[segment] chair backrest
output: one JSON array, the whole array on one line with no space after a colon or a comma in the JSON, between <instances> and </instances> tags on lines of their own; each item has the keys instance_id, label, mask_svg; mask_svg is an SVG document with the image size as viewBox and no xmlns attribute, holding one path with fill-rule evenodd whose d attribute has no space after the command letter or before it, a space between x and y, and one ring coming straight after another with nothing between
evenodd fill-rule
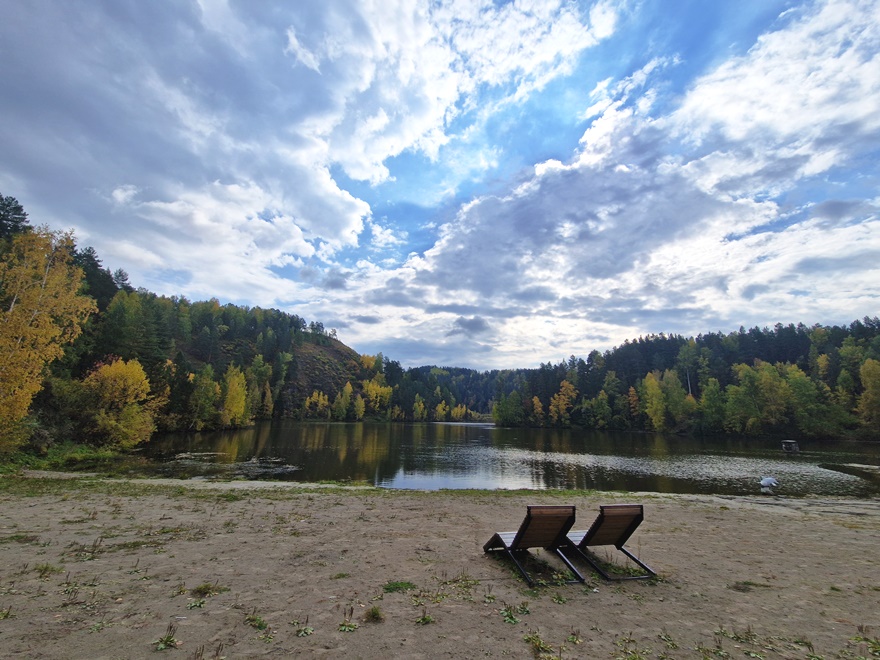
<instances>
[{"instance_id":1,"label":"chair backrest","mask_svg":"<svg viewBox=\"0 0 880 660\"><path fill-rule=\"evenodd\" d=\"M510 545L510 549L524 549L536 547L547 548L557 547L566 541L566 535L573 525L575 520L575 506L555 505L536 505L527 507L527 514Z\"/></svg>"},{"instance_id":2,"label":"chair backrest","mask_svg":"<svg viewBox=\"0 0 880 660\"><path fill-rule=\"evenodd\" d=\"M618 504L616 505L601 505L599 515L585 535L579 545L583 547L592 546L613 545L618 548L624 545L643 520L643 504Z\"/></svg>"}]
</instances>

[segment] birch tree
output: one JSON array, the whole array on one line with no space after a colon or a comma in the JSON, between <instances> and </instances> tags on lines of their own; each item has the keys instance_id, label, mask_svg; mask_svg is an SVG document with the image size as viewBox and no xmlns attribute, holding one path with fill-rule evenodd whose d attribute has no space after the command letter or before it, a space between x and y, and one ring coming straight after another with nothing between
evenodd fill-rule
<instances>
[{"instance_id":1,"label":"birch tree","mask_svg":"<svg viewBox=\"0 0 880 660\"><path fill-rule=\"evenodd\" d=\"M45 367L62 356L65 345L78 337L88 316L97 310L94 301L80 292L83 274L72 262L75 244L71 233L53 232L44 227L13 235L8 248L0 257L0 373L0 451L13 450L27 438L27 432L23 423L33 398L41 388Z\"/></svg>"}]
</instances>

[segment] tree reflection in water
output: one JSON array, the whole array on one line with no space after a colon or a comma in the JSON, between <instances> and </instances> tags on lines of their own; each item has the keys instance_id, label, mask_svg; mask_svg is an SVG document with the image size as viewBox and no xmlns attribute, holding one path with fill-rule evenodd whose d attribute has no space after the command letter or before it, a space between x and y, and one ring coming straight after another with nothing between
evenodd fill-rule
<instances>
[{"instance_id":1,"label":"tree reflection in water","mask_svg":"<svg viewBox=\"0 0 880 660\"><path fill-rule=\"evenodd\" d=\"M306 481L354 481L394 488L438 489L443 488L555 488L689 493L756 494L755 485L762 474L775 474L785 486L780 495L831 494L864 497L880 494L877 482L818 466L839 463L880 464L880 446L853 443L813 444L801 440L801 453L786 454L777 441L735 437L705 438L564 429L502 429L482 424L303 423L281 420L232 431L156 436L146 448L149 455L161 461L161 469L170 474L183 474L182 465L192 474L194 464L202 465L201 474L221 469L252 477ZM197 462L172 459L182 454L205 459ZM264 470L248 470L239 466L265 465Z\"/></svg>"}]
</instances>

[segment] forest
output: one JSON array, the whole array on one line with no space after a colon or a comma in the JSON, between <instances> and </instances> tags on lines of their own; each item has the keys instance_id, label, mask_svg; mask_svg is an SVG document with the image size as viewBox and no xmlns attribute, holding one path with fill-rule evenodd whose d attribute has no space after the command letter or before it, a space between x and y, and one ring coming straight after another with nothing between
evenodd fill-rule
<instances>
[{"instance_id":1,"label":"forest","mask_svg":"<svg viewBox=\"0 0 880 660\"><path fill-rule=\"evenodd\" d=\"M39 452L64 441L124 451L148 441L155 432L234 428L277 417L339 421L380 420L403 422L492 420L503 426L546 426L676 433L774 435L877 440L880 436L880 319L869 317L841 326L792 324L703 334L693 337L661 334L633 339L603 353L596 351L527 369L481 371L452 367L425 366L406 369L388 355L360 355L339 341L334 330L289 312L159 295L132 286L124 270L108 271L93 248L78 248L73 234L33 226L16 198L0 196L0 454L23 448Z\"/></svg>"}]
</instances>

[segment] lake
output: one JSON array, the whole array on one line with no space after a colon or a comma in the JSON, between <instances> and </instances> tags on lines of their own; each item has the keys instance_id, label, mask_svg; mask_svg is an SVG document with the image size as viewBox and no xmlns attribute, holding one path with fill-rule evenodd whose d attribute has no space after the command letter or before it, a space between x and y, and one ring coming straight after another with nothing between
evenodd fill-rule
<instances>
[{"instance_id":1,"label":"lake","mask_svg":"<svg viewBox=\"0 0 880 660\"><path fill-rule=\"evenodd\" d=\"M851 464L880 466L880 443L818 442L799 439L800 452L783 452L781 441L724 436L710 439L667 435L585 431L569 429L505 429L483 424L304 423L281 419L233 431L156 435L144 450L154 461L154 473L170 476L200 478L215 476L301 481L352 481L399 489L585 489L702 494L759 494L762 476L773 476L781 483L776 492L783 495L837 495L867 498L880 495L880 481L846 472Z\"/></svg>"}]
</instances>

